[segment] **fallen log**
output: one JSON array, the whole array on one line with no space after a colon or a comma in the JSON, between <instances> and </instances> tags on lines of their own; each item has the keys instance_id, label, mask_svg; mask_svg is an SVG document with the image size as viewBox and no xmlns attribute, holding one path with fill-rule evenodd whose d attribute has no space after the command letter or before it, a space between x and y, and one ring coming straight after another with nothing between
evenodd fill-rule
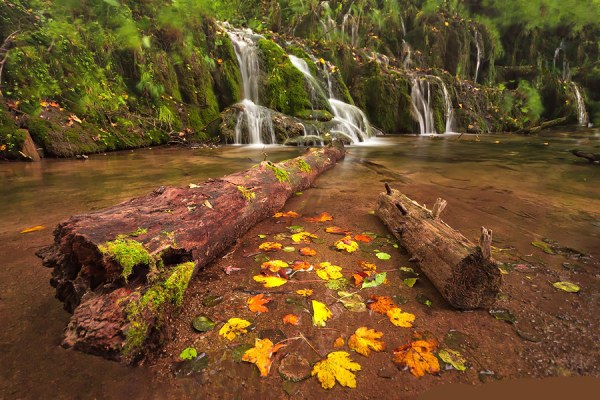
<instances>
[{"instance_id":1,"label":"fallen log","mask_svg":"<svg viewBox=\"0 0 600 400\"><path fill-rule=\"evenodd\" d=\"M596 164L600 164L600 153L598 154L590 153L586 152L576 149L572 150L571 149L571 153L576 156L579 157L586 159L591 163Z\"/></svg>"},{"instance_id":2,"label":"fallen log","mask_svg":"<svg viewBox=\"0 0 600 400\"><path fill-rule=\"evenodd\" d=\"M376 213L414 259L418 262L421 269L450 305L459 309L489 308L494 303L501 284L501 274L496 263L491 257L492 232L482 227L482 234L478 247L438 218L446 205L446 201L438 198L433 210L429 210L396 190L391 189L386 182L386 192L379 195Z\"/></svg>"},{"instance_id":3,"label":"fallen log","mask_svg":"<svg viewBox=\"0 0 600 400\"><path fill-rule=\"evenodd\" d=\"M147 353L159 347L168 333L166 322L181 304L188 283L198 270L216 258L253 226L282 208L288 198L294 193L308 188L320 173L334 166L345 154L343 146L337 143L329 147L309 150L302 156L279 163L263 162L248 170L183 188L161 187L149 194L94 213L74 216L58 225L54 232L54 243L37 253L45 266L53 269L51 283L56 289L56 296L73 315L66 329L63 346L117 360L131 362L142 359Z\"/></svg>"}]
</instances>

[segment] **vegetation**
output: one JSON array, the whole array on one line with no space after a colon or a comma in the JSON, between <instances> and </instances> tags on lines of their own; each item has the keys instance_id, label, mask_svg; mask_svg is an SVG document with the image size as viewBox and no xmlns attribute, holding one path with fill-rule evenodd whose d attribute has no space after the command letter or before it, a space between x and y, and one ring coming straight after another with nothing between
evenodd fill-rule
<instances>
[{"instance_id":1,"label":"vegetation","mask_svg":"<svg viewBox=\"0 0 600 400\"><path fill-rule=\"evenodd\" d=\"M140 242L120 236L115 240L98 246L98 247L102 253L114 259L122 268L121 276L127 281L132 273L135 266L142 265L150 266L156 264L154 259Z\"/></svg>"}]
</instances>

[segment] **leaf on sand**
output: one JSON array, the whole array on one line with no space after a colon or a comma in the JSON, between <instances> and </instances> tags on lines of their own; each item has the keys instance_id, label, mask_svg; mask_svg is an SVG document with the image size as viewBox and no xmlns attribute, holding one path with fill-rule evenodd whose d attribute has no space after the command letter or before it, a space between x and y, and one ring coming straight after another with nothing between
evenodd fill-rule
<instances>
[{"instance_id":1,"label":"leaf on sand","mask_svg":"<svg viewBox=\"0 0 600 400\"><path fill-rule=\"evenodd\" d=\"M309 247L304 247L300 249L300 254L304 256L314 256L317 254L316 250L313 249Z\"/></svg>"},{"instance_id":2,"label":"leaf on sand","mask_svg":"<svg viewBox=\"0 0 600 400\"><path fill-rule=\"evenodd\" d=\"M365 279L362 284L361 288L367 288L376 287L384 283L386 280L387 273L385 272L381 272L383 273L376 274L373 279Z\"/></svg>"},{"instance_id":3,"label":"leaf on sand","mask_svg":"<svg viewBox=\"0 0 600 400\"><path fill-rule=\"evenodd\" d=\"M344 277L341 273L342 269L341 267L334 265L328 262L321 262L316 272L319 278L326 280L333 280L338 279Z\"/></svg>"},{"instance_id":4,"label":"leaf on sand","mask_svg":"<svg viewBox=\"0 0 600 400\"><path fill-rule=\"evenodd\" d=\"M279 270L283 268L287 268L288 266L287 262L280 260L271 260L265 262L261 264L261 269L270 271L274 273L278 272Z\"/></svg>"},{"instance_id":5,"label":"leaf on sand","mask_svg":"<svg viewBox=\"0 0 600 400\"><path fill-rule=\"evenodd\" d=\"M39 226L34 226L29 228L23 229L23 230L19 232L21 234L34 232L39 231L45 229L45 227L41 225L37 225Z\"/></svg>"},{"instance_id":6,"label":"leaf on sand","mask_svg":"<svg viewBox=\"0 0 600 400\"><path fill-rule=\"evenodd\" d=\"M326 232L332 234L345 235L349 235L352 233L349 231L347 231L339 227L335 226L330 226L332 227L327 227L325 230Z\"/></svg>"},{"instance_id":7,"label":"leaf on sand","mask_svg":"<svg viewBox=\"0 0 600 400\"><path fill-rule=\"evenodd\" d=\"M297 315L293 314L285 314L287 315L283 316L283 320L284 324L294 325L295 326L299 325L299 318Z\"/></svg>"},{"instance_id":8,"label":"leaf on sand","mask_svg":"<svg viewBox=\"0 0 600 400\"><path fill-rule=\"evenodd\" d=\"M269 311L267 307L263 306L268 303L273 299L269 298L265 298L263 293L254 296L248 299L247 302L248 307L252 312L265 313Z\"/></svg>"},{"instance_id":9,"label":"leaf on sand","mask_svg":"<svg viewBox=\"0 0 600 400\"><path fill-rule=\"evenodd\" d=\"M286 345L280 344L275 345L268 339L256 339L254 347L246 351L242 357L242 360L247 362L254 363L258 368L262 377L268 376L272 363L272 355Z\"/></svg>"},{"instance_id":10,"label":"leaf on sand","mask_svg":"<svg viewBox=\"0 0 600 400\"><path fill-rule=\"evenodd\" d=\"M302 296L304 297L308 297L312 295L313 294L313 290L309 289L301 289L296 291L297 294Z\"/></svg>"},{"instance_id":11,"label":"leaf on sand","mask_svg":"<svg viewBox=\"0 0 600 400\"><path fill-rule=\"evenodd\" d=\"M366 243L370 243L373 239L372 237L368 235L360 234L361 235L356 235L354 236L354 240Z\"/></svg>"},{"instance_id":12,"label":"leaf on sand","mask_svg":"<svg viewBox=\"0 0 600 400\"><path fill-rule=\"evenodd\" d=\"M388 310L386 314L392 323L396 326L409 328L413 326L412 323L415 319L414 315L406 312L402 312L400 308L396 307Z\"/></svg>"},{"instance_id":13,"label":"leaf on sand","mask_svg":"<svg viewBox=\"0 0 600 400\"><path fill-rule=\"evenodd\" d=\"M341 336L334 341L333 347L337 349L342 347L345 345L345 341L343 337Z\"/></svg>"},{"instance_id":14,"label":"leaf on sand","mask_svg":"<svg viewBox=\"0 0 600 400\"><path fill-rule=\"evenodd\" d=\"M320 361L314 366L311 375L316 376L324 389L331 389L335 384L336 380L340 385L352 388L356 388L356 378L353 372L361 370L360 364L352 361L348 352L341 351L337 351L328 354L326 359Z\"/></svg>"},{"instance_id":15,"label":"leaf on sand","mask_svg":"<svg viewBox=\"0 0 600 400\"><path fill-rule=\"evenodd\" d=\"M376 257L381 260L389 260L391 257L391 255L387 253L383 252L378 252L377 254L376 252Z\"/></svg>"},{"instance_id":16,"label":"leaf on sand","mask_svg":"<svg viewBox=\"0 0 600 400\"><path fill-rule=\"evenodd\" d=\"M349 281L345 277L341 277L341 278L330 280L325 283L325 285L328 289L335 290L339 290L344 288L348 285Z\"/></svg>"},{"instance_id":17,"label":"leaf on sand","mask_svg":"<svg viewBox=\"0 0 600 400\"><path fill-rule=\"evenodd\" d=\"M265 242L259 245L259 250L264 251L274 251L281 250L283 246L282 245L281 243L273 242Z\"/></svg>"},{"instance_id":18,"label":"leaf on sand","mask_svg":"<svg viewBox=\"0 0 600 400\"><path fill-rule=\"evenodd\" d=\"M386 315L389 310L393 308L397 308L397 306L394 302L392 298L387 296L378 296L372 295L370 300L375 300L368 305L369 309L373 311L381 314Z\"/></svg>"},{"instance_id":19,"label":"leaf on sand","mask_svg":"<svg viewBox=\"0 0 600 400\"><path fill-rule=\"evenodd\" d=\"M315 267L309 263L305 261L296 260L292 265L292 269L295 271L304 271L306 272L310 271Z\"/></svg>"},{"instance_id":20,"label":"leaf on sand","mask_svg":"<svg viewBox=\"0 0 600 400\"><path fill-rule=\"evenodd\" d=\"M247 327L252 324L248 321L243 319L237 318L230 318L224 326L219 330L219 334L224 337L231 341L235 339L239 335L247 333Z\"/></svg>"},{"instance_id":21,"label":"leaf on sand","mask_svg":"<svg viewBox=\"0 0 600 400\"><path fill-rule=\"evenodd\" d=\"M337 293L340 297L339 301L343 304L346 309L353 312L362 312L366 311L366 306L363 298L359 294L342 291L338 291Z\"/></svg>"},{"instance_id":22,"label":"leaf on sand","mask_svg":"<svg viewBox=\"0 0 600 400\"><path fill-rule=\"evenodd\" d=\"M187 347L180 353L179 358L182 360L191 360L197 357L198 355L197 351L195 348L191 347Z\"/></svg>"},{"instance_id":23,"label":"leaf on sand","mask_svg":"<svg viewBox=\"0 0 600 400\"><path fill-rule=\"evenodd\" d=\"M315 300L312 300L313 314L313 325L323 327L326 325L326 321L332 316L332 314L325 304Z\"/></svg>"},{"instance_id":24,"label":"leaf on sand","mask_svg":"<svg viewBox=\"0 0 600 400\"><path fill-rule=\"evenodd\" d=\"M467 367L466 366L466 361L462 355L457 351L450 349L443 349L438 352L438 355L443 362L450 365L455 369L459 371L465 371Z\"/></svg>"},{"instance_id":25,"label":"leaf on sand","mask_svg":"<svg viewBox=\"0 0 600 400\"><path fill-rule=\"evenodd\" d=\"M362 261L358 261L359 266L361 267L363 271L375 271L377 270L377 266L374 264L364 261L360 260Z\"/></svg>"},{"instance_id":26,"label":"leaf on sand","mask_svg":"<svg viewBox=\"0 0 600 400\"><path fill-rule=\"evenodd\" d=\"M531 245L540 249L545 253L550 254L556 254L556 253L549 244L544 242L538 241L533 241L535 242L531 242Z\"/></svg>"},{"instance_id":27,"label":"leaf on sand","mask_svg":"<svg viewBox=\"0 0 600 400\"><path fill-rule=\"evenodd\" d=\"M393 352L394 356L393 361L398 365L408 367L413 375L417 377L421 377L425 375L425 373L435 374L441 371L437 357L432 352L437 346L437 342L434 340L416 340L416 341L398 348Z\"/></svg>"},{"instance_id":28,"label":"leaf on sand","mask_svg":"<svg viewBox=\"0 0 600 400\"><path fill-rule=\"evenodd\" d=\"M369 356L372 350L376 352L384 351L385 347L385 343L379 339L383 336L383 333L364 327L359 327L349 339L348 342L349 347L356 352L365 356Z\"/></svg>"},{"instance_id":29,"label":"leaf on sand","mask_svg":"<svg viewBox=\"0 0 600 400\"><path fill-rule=\"evenodd\" d=\"M312 234L308 232L303 231L292 235L291 237L293 242L298 243L311 243L313 238L317 238L317 236Z\"/></svg>"},{"instance_id":30,"label":"leaf on sand","mask_svg":"<svg viewBox=\"0 0 600 400\"><path fill-rule=\"evenodd\" d=\"M345 237L335 242L334 245L338 250L344 250L349 253L355 252L359 247L358 243L352 240L353 239L349 236L345 236Z\"/></svg>"},{"instance_id":31,"label":"leaf on sand","mask_svg":"<svg viewBox=\"0 0 600 400\"><path fill-rule=\"evenodd\" d=\"M309 218L305 218L306 221L313 222L324 222L333 220L333 218L329 213L325 212L323 212L317 217Z\"/></svg>"},{"instance_id":32,"label":"leaf on sand","mask_svg":"<svg viewBox=\"0 0 600 400\"><path fill-rule=\"evenodd\" d=\"M296 248L292 246L287 246L282 248L283 251L286 252L290 253L296 251Z\"/></svg>"},{"instance_id":33,"label":"leaf on sand","mask_svg":"<svg viewBox=\"0 0 600 400\"><path fill-rule=\"evenodd\" d=\"M580 291L580 287L577 285L573 283L566 281L560 281L552 284L555 288L571 293L576 293Z\"/></svg>"},{"instance_id":34,"label":"leaf on sand","mask_svg":"<svg viewBox=\"0 0 600 400\"><path fill-rule=\"evenodd\" d=\"M407 278L403 280L403 283L407 286L411 288L415 285L418 279L419 278Z\"/></svg>"},{"instance_id":35,"label":"leaf on sand","mask_svg":"<svg viewBox=\"0 0 600 400\"><path fill-rule=\"evenodd\" d=\"M252 278L257 282L262 283L265 288L272 288L280 286L288 282L287 281L287 280L283 278L276 276L270 276L256 275Z\"/></svg>"},{"instance_id":36,"label":"leaf on sand","mask_svg":"<svg viewBox=\"0 0 600 400\"><path fill-rule=\"evenodd\" d=\"M287 212L279 212L277 213L272 217L277 218L297 218L301 215L293 211L289 211Z\"/></svg>"}]
</instances>

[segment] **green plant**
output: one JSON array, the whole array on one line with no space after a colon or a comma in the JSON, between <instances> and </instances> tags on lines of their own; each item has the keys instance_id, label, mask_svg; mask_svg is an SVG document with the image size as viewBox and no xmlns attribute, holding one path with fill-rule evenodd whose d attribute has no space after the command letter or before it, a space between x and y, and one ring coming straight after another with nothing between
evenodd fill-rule
<instances>
[{"instance_id":1,"label":"green plant","mask_svg":"<svg viewBox=\"0 0 600 400\"><path fill-rule=\"evenodd\" d=\"M240 185L236 187L242 194L244 198L248 201L251 201L256 198L256 194L253 190Z\"/></svg>"},{"instance_id":2,"label":"green plant","mask_svg":"<svg viewBox=\"0 0 600 400\"><path fill-rule=\"evenodd\" d=\"M277 179L280 183L289 182L290 182L289 172L283 169L278 167L274 164L270 162L267 162L266 166L273 171Z\"/></svg>"},{"instance_id":3,"label":"green plant","mask_svg":"<svg viewBox=\"0 0 600 400\"><path fill-rule=\"evenodd\" d=\"M142 243L132 239L127 239L123 236L119 236L116 240L99 245L98 248L102 253L112 258L123 268L121 275L126 282L133 271L133 268L137 265L149 265L155 263L154 259L145 248Z\"/></svg>"}]
</instances>

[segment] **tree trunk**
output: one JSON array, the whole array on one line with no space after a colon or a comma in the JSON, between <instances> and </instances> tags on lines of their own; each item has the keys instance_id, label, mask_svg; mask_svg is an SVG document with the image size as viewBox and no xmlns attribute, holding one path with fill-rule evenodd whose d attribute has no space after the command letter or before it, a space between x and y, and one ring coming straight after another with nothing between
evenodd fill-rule
<instances>
[{"instance_id":1,"label":"tree trunk","mask_svg":"<svg viewBox=\"0 0 600 400\"><path fill-rule=\"evenodd\" d=\"M218 179L212 179L189 188L161 187L149 194L94 213L74 216L56 226L54 244L38 252L45 266L53 269L51 283L56 289L56 295L73 315L66 330L63 346L118 360L132 361L143 357L145 353L159 346L166 331L165 321L180 305L189 281L198 270L216 258L254 225L282 208L288 198L294 193L308 188L320 173L334 166L345 154L342 144L316 150L309 150L305 155L276 164L264 162L248 170Z\"/></svg>"},{"instance_id":2,"label":"tree trunk","mask_svg":"<svg viewBox=\"0 0 600 400\"><path fill-rule=\"evenodd\" d=\"M501 274L496 263L491 257L491 248L492 232L482 227L482 234L479 247L473 244L458 232L439 219L439 215L446 205L444 200L438 199L432 211L420 205L398 191L391 189L386 183L386 192L380 194L376 213L410 254L419 264L420 268L441 294L453 307L463 309L488 308L494 303L501 284Z\"/></svg>"}]
</instances>

